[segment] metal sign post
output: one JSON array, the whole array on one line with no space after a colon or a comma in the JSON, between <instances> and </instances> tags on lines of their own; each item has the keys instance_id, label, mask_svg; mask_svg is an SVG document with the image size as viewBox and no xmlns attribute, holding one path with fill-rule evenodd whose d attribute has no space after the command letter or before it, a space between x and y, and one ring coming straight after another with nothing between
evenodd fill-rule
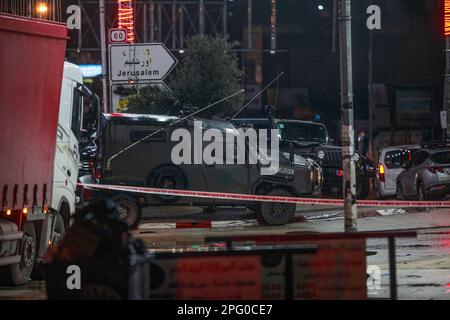
<instances>
[{"instance_id":1,"label":"metal sign post","mask_svg":"<svg viewBox=\"0 0 450 320\"><path fill-rule=\"evenodd\" d=\"M341 113L342 125L341 129L342 139L342 148L343 170L344 175L343 180L344 206L345 232L357 232L357 218L356 195L356 175L354 155L355 155L353 118L353 96L352 73L352 48L351 25L351 0L339 0L340 51L341 97Z\"/></svg>"}]
</instances>

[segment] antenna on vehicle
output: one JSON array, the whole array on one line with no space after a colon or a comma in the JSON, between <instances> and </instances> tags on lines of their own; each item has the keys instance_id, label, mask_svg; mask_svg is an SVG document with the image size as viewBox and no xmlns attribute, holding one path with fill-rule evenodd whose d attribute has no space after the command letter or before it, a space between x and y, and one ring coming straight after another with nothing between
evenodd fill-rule
<instances>
[{"instance_id":1,"label":"antenna on vehicle","mask_svg":"<svg viewBox=\"0 0 450 320\"><path fill-rule=\"evenodd\" d=\"M233 119L239 114L246 108L247 108L249 104L253 102L257 97L269 87L283 75L284 75L284 72L281 72L268 84L253 97L231 117L231 121Z\"/></svg>"},{"instance_id":2,"label":"antenna on vehicle","mask_svg":"<svg viewBox=\"0 0 450 320\"><path fill-rule=\"evenodd\" d=\"M173 126L178 123L183 121L216 105L225 101L235 96L244 92L246 90L242 89L238 91L209 105L205 106L205 107L194 112L174 122L169 124L166 128ZM109 158L108 158L106 167L107 169L111 169L111 161L120 155L129 150L135 146L160 132L165 129L164 127L160 129L156 131L155 131L141 139L126 147L113 155Z\"/></svg>"},{"instance_id":3,"label":"antenna on vehicle","mask_svg":"<svg viewBox=\"0 0 450 320\"><path fill-rule=\"evenodd\" d=\"M274 113L274 117L275 117L278 105L279 88L279 79L277 79L276 92L275 100ZM279 73L279 66L277 69L277 73Z\"/></svg>"}]
</instances>

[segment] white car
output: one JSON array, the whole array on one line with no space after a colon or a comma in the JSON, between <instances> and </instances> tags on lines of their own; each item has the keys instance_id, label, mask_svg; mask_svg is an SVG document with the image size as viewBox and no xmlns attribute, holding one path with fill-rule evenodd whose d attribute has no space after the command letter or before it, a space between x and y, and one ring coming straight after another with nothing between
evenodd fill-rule
<instances>
[{"instance_id":1,"label":"white car","mask_svg":"<svg viewBox=\"0 0 450 320\"><path fill-rule=\"evenodd\" d=\"M404 170L402 167L406 162L411 160L415 152L420 149L420 145L405 145L401 146L395 146L383 148L380 152L379 158L377 166L376 183L377 194L379 199L396 196L396 180L400 173Z\"/></svg>"}]
</instances>

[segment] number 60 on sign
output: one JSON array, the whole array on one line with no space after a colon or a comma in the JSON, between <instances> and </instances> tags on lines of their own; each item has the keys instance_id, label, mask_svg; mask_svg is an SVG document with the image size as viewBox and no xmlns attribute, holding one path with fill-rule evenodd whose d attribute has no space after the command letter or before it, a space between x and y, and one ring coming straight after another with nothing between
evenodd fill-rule
<instances>
[{"instance_id":1,"label":"number 60 on sign","mask_svg":"<svg viewBox=\"0 0 450 320\"><path fill-rule=\"evenodd\" d=\"M112 43L116 44L119 43L126 43L127 41L127 31L126 29L116 28L111 28L109 34L109 42Z\"/></svg>"}]
</instances>

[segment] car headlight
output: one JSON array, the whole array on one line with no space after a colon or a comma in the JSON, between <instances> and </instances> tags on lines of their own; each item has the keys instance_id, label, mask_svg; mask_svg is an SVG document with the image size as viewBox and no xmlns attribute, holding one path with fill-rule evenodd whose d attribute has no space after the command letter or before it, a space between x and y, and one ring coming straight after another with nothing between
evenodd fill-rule
<instances>
[{"instance_id":1,"label":"car headlight","mask_svg":"<svg viewBox=\"0 0 450 320\"><path fill-rule=\"evenodd\" d=\"M323 150L319 150L317 153L317 157L321 160L323 160L325 157L325 152Z\"/></svg>"}]
</instances>

